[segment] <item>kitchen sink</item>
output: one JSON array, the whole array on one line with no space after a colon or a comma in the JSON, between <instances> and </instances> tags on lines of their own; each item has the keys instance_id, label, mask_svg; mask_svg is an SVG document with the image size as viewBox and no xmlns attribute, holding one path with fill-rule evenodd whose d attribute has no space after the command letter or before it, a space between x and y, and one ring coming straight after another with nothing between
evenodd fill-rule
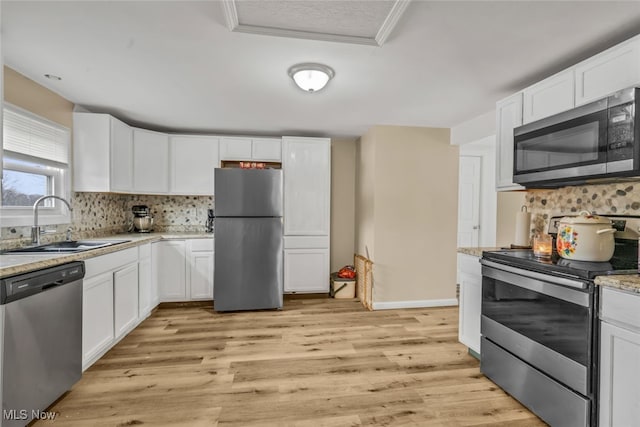
<instances>
[{"instance_id":1,"label":"kitchen sink","mask_svg":"<svg viewBox=\"0 0 640 427\"><path fill-rule=\"evenodd\" d=\"M3 251L2 253L9 253L13 254L24 253L48 253L72 253L85 251L129 242L131 240L77 240L75 241L61 241L38 246L28 247L21 248Z\"/></svg>"}]
</instances>

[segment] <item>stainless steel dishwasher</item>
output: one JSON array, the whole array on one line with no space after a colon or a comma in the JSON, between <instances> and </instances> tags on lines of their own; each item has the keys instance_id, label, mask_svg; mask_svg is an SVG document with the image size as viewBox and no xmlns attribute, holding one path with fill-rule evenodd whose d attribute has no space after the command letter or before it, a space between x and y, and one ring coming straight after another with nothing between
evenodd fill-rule
<instances>
[{"instance_id":1,"label":"stainless steel dishwasher","mask_svg":"<svg viewBox=\"0 0 640 427\"><path fill-rule=\"evenodd\" d=\"M48 416L44 411L79 380L82 374L82 281L85 271L83 262L74 262L1 279L0 284L0 331L2 342L1 382L2 416L0 423L2 427L24 426L33 420Z\"/></svg>"}]
</instances>

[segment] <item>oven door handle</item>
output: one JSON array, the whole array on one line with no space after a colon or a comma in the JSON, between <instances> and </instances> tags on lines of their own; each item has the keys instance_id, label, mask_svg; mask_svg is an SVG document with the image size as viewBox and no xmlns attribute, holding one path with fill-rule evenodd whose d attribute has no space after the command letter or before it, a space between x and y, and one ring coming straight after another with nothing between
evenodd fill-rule
<instances>
[{"instance_id":1,"label":"oven door handle","mask_svg":"<svg viewBox=\"0 0 640 427\"><path fill-rule=\"evenodd\" d=\"M548 275L527 270L517 268L493 262L492 261L482 260L481 263L486 266L502 270L527 277L555 284L558 284L574 288L583 290L589 287L587 283L579 281L561 277Z\"/></svg>"},{"instance_id":2,"label":"oven door handle","mask_svg":"<svg viewBox=\"0 0 640 427\"><path fill-rule=\"evenodd\" d=\"M590 307L591 305L589 292L583 289L576 288L580 282L574 281L573 286L557 286L563 284L567 279L537 273L487 261L483 261L482 276L501 281L511 285L556 298L585 307ZM584 282L582 285L587 286Z\"/></svg>"}]
</instances>

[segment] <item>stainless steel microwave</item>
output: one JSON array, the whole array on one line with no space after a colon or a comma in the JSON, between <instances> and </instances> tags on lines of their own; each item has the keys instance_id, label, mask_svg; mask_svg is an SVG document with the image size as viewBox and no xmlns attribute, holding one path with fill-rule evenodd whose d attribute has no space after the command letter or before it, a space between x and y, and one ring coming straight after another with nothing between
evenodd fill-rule
<instances>
[{"instance_id":1,"label":"stainless steel microwave","mask_svg":"<svg viewBox=\"0 0 640 427\"><path fill-rule=\"evenodd\" d=\"M514 129L514 182L526 187L541 188L558 187L640 175L640 109L637 105L640 101L640 88L628 88L596 101Z\"/></svg>"}]
</instances>

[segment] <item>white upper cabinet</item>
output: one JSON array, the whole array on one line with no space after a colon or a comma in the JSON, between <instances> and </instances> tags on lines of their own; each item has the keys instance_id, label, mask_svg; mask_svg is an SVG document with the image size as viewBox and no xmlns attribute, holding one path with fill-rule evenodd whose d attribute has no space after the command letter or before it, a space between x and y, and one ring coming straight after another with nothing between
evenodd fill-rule
<instances>
[{"instance_id":1,"label":"white upper cabinet","mask_svg":"<svg viewBox=\"0 0 640 427\"><path fill-rule=\"evenodd\" d=\"M330 176L331 172L330 155L330 139L320 138L283 137L284 200L284 235L329 235L330 209Z\"/></svg>"},{"instance_id":2,"label":"white upper cabinet","mask_svg":"<svg viewBox=\"0 0 640 427\"><path fill-rule=\"evenodd\" d=\"M133 191L133 130L127 125L111 116L111 160L110 164L111 186L111 191L128 192Z\"/></svg>"},{"instance_id":3,"label":"white upper cabinet","mask_svg":"<svg viewBox=\"0 0 640 427\"><path fill-rule=\"evenodd\" d=\"M269 161L274 162L280 162L282 158L281 152L282 146L282 140L279 138L254 138L252 141L252 159Z\"/></svg>"},{"instance_id":4,"label":"white upper cabinet","mask_svg":"<svg viewBox=\"0 0 640 427\"><path fill-rule=\"evenodd\" d=\"M224 137L220 139L220 160L252 160L252 142L251 138L242 138Z\"/></svg>"},{"instance_id":5,"label":"white upper cabinet","mask_svg":"<svg viewBox=\"0 0 640 427\"><path fill-rule=\"evenodd\" d=\"M282 139L278 138L252 138L230 137L220 137L220 160L249 160L271 162L281 162Z\"/></svg>"},{"instance_id":6,"label":"white upper cabinet","mask_svg":"<svg viewBox=\"0 0 640 427\"><path fill-rule=\"evenodd\" d=\"M520 92L496 103L496 113L497 117L496 130L496 190L516 190L524 188L519 185L513 183L514 140L514 128L522 124L522 110L523 94Z\"/></svg>"},{"instance_id":7,"label":"white upper cabinet","mask_svg":"<svg viewBox=\"0 0 640 427\"><path fill-rule=\"evenodd\" d=\"M186 195L214 195L214 169L219 167L219 158L218 154L219 138L210 136L172 135L170 139L170 193Z\"/></svg>"},{"instance_id":8,"label":"white upper cabinet","mask_svg":"<svg viewBox=\"0 0 640 427\"><path fill-rule=\"evenodd\" d=\"M108 191L128 192L132 191L132 157L133 153L132 140L132 132L129 126L106 114L73 113L73 191L110 192Z\"/></svg>"},{"instance_id":9,"label":"white upper cabinet","mask_svg":"<svg viewBox=\"0 0 640 427\"><path fill-rule=\"evenodd\" d=\"M527 88L523 92L523 124L529 123L555 114L573 108L575 104L574 89L574 74L573 69L569 69L555 75Z\"/></svg>"},{"instance_id":10,"label":"white upper cabinet","mask_svg":"<svg viewBox=\"0 0 640 427\"><path fill-rule=\"evenodd\" d=\"M575 83L576 105L581 105L603 97L615 91L640 84L640 35L611 48L578 64L575 68Z\"/></svg>"},{"instance_id":11,"label":"white upper cabinet","mask_svg":"<svg viewBox=\"0 0 640 427\"><path fill-rule=\"evenodd\" d=\"M134 128L133 135L133 157L134 187L135 191L144 193L155 194L162 194L168 192L169 180L169 139L167 134Z\"/></svg>"}]
</instances>

